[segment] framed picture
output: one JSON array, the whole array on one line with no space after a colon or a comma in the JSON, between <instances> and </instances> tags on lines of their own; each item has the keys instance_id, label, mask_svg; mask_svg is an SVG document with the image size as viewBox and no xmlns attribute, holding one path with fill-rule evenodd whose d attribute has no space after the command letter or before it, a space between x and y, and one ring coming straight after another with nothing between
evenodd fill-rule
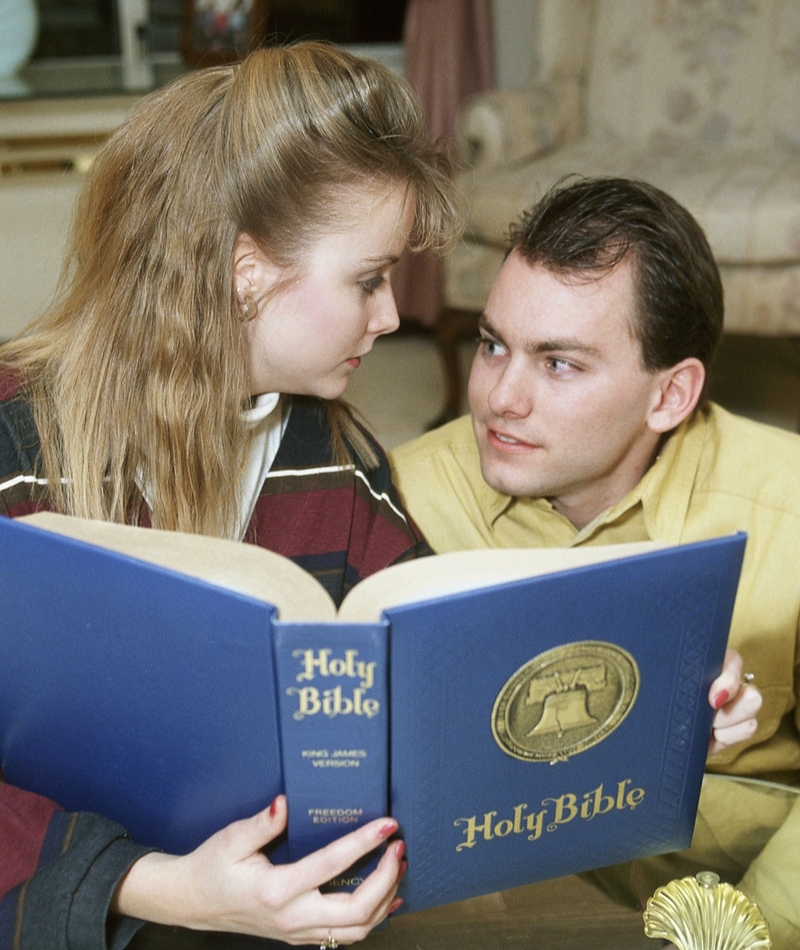
<instances>
[{"instance_id":1,"label":"framed picture","mask_svg":"<svg viewBox=\"0 0 800 950\"><path fill-rule=\"evenodd\" d=\"M236 62L263 42L266 30L267 0L184 0L182 51L187 61L194 66L209 66Z\"/></svg>"}]
</instances>

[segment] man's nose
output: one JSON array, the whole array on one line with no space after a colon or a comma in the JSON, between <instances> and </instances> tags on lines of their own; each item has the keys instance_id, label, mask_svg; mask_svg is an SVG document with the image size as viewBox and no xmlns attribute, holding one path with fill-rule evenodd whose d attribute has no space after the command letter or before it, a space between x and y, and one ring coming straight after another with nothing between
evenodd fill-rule
<instances>
[{"instance_id":1,"label":"man's nose","mask_svg":"<svg viewBox=\"0 0 800 950\"><path fill-rule=\"evenodd\" d=\"M504 367L494 385L489 391L488 402L490 410L497 416L506 416L525 417L531 412L533 405L531 381L528 373L518 364L511 363Z\"/></svg>"}]
</instances>

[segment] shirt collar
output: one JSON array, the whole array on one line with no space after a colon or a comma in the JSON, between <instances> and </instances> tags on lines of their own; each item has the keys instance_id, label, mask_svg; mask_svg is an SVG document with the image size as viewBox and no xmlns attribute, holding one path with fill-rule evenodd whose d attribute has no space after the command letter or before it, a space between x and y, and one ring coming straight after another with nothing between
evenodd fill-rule
<instances>
[{"instance_id":1,"label":"shirt collar","mask_svg":"<svg viewBox=\"0 0 800 950\"><path fill-rule=\"evenodd\" d=\"M478 483L476 492L478 502L481 510L486 512L488 521L492 526L506 512L514 500L514 497L497 491L488 485L481 476L480 482Z\"/></svg>"},{"instance_id":2,"label":"shirt collar","mask_svg":"<svg viewBox=\"0 0 800 950\"><path fill-rule=\"evenodd\" d=\"M655 461L633 489L622 500L600 515L579 533L580 540L585 540L600 530L603 526L612 524L637 505L641 506L646 530L649 538L675 544L680 542L705 439L707 425L705 412L698 411L667 437Z\"/></svg>"}]
</instances>

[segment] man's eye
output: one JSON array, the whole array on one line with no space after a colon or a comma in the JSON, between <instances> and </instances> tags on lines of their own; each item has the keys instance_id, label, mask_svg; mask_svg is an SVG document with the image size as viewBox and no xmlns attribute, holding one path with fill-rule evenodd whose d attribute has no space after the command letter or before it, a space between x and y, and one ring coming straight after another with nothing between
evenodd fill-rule
<instances>
[{"instance_id":1,"label":"man's eye","mask_svg":"<svg viewBox=\"0 0 800 950\"><path fill-rule=\"evenodd\" d=\"M547 369L554 373L565 373L575 368L572 363L565 359L552 357L546 361Z\"/></svg>"},{"instance_id":2,"label":"man's eye","mask_svg":"<svg viewBox=\"0 0 800 950\"><path fill-rule=\"evenodd\" d=\"M479 339L480 346L484 354L489 357L501 356L505 354L506 351L504 346L495 340L489 338L481 337Z\"/></svg>"}]
</instances>

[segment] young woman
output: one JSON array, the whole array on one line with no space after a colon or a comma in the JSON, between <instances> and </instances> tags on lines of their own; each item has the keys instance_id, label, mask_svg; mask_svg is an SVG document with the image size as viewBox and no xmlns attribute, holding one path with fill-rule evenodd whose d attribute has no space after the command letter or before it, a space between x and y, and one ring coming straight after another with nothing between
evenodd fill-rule
<instances>
[{"instance_id":1,"label":"young woman","mask_svg":"<svg viewBox=\"0 0 800 950\"><path fill-rule=\"evenodd\" d=\"M393 491L384 454L338 399L376 338L399 324L388 275L405 247L443 247L457 231L454 195L443 154L428 146L423 118L405 84L383 67L320 43L259 50L238 66L197 71L149 97L100 152L79 202L59 298L50 312L0 351L0 513L16 516L46 507L78 516L242 539L283 553L316 575L338 603L353 583L390 564L428 551ZM322 895L318 887L390 837L397 828L391 818L373 822L292 866L274 867L260 851L286 827L287 802L279 796L264 813L224 829L187 857L146 853L117 826L96 815L66 815L39 797L0 783L0 837L4 857L0 874L0 946L39 947L123 947L143 920L330 946L361 939L396 906L395 891L404 865L402 843L391 844L374 873L351 895Z\"/></svg>"}]
</instances>

